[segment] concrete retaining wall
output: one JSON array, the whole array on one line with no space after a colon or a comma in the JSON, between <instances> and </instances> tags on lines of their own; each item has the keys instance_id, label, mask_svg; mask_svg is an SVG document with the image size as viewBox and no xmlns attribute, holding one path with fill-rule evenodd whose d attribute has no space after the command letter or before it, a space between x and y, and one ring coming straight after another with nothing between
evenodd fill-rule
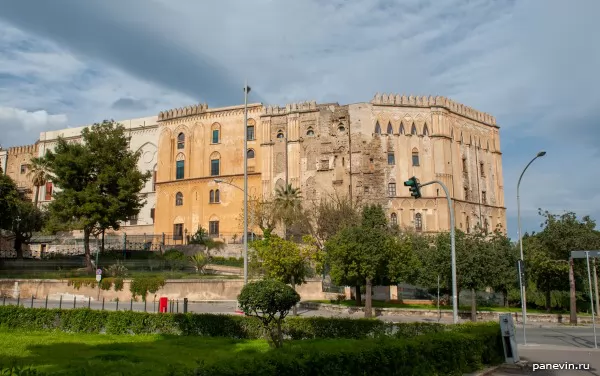
<instances>
[{"instance_id":1,"label":"concrete retaining wall","mask_svg":"<svg viewBox=\"0 0 600 376\"><path fill-rule=\"evenodd\" d=\"M395 308L372 308L376 316L406 316L413 317L417 316L437 318L440 314L438 310L428 310ZM346 312L351 313L360 312L364 312L364 307L346 307L338 305L307 302L303 302L299 305L305 309L310 309L314 310L318 309L335 312ZM569 323L569 315L553 314L537 314L527 313L527 323ZM480 321L499 321L499 315L504 312L495 312L479 311L476 318ZM586 316L578 315L578 323L583 324L592 324L591 316ZM470 312L461 311L458 316L462 319L470 320L471 316ZM452 310L441 310L442 318L452 318ZM521 313L512 313L516 324L521 322Z\"/></svg>"},{"instance_id":2,"label":"concrete retaining wall","mask_svg":"<svg viewBox=\"0 0 600 376\"><path fill-rule=\"evenodd\" d=\"M86 301L89 297L93 300L101 299L127 301L131 299L130 286L130 281L125 279L122 291L111 290L107 291L100 290L98 287L82 286L78 289L73 286L69 286L67 280L31 280L5 279L0 281L0 296L15 298L19 296L24 299L33 297L41 299L47 297L51 300L57 300L62 296L72 298L73 296ZM197 279L193 280L167 280L166 285L156 293L156 297L167 297L171 299L180 299L187 298L191 301L199 301L208 300L219 301L236 300L243 286L243 279ZM330 294L322 292L322 285L320 280L312 280L296 288L303 300L322 300L331 298ZM148 300L154 297L149 295Z\"/></svg>"}]
</instances>

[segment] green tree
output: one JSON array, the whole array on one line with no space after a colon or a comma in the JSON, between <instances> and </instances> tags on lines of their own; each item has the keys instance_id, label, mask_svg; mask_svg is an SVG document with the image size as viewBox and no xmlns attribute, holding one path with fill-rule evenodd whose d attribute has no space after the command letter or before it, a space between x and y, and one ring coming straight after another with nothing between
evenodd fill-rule
<instances>
[{"instance_id":1,"label":"green tree","mask_svg":"<svg viewBox=\"0 0 600 376\"><path fill-rule=\"evenodd\" d=\"M14 248L17 253L17 258L22 260L23 256L22 246L30 240L34 232L41 231L45 217L43 212L19 194L17 187L13 180L4 174L0 174L0 214L0 230L6 231L14 236Z\"/></svg>"},{"instance_id":2,"label":"green tree","mask_svg":"<svg viewBox=\"0 0 600 376\"><path fill-rule=\"evenodd\" d=\"M266 278L277 280L291 285L295 292L296 286L306 283L306 279L312 275L312 267L320 260L319 250L314 240L309 236L303 237L303 244L298 244L294 242L282 239L274 234L264 239L252 243L253 250L251 256L253 267L257 267L262 270ZM294 306L294 315L297 315L296 306Z\"/></svg>"},{"instance_id":3,"label":"green tree","mask_svg":"<svg viewBox=\"0 0 600 376\"><path fill-rule=\"evenodd\" d=\"M279 219L284 227L284 239L288 239L288 234L292 226L297 223L302 215L301 198L302 200L300 189L294 187L290 184L288 184L284 187L277 187L275 191L275 200L274 198L275 208Z\"/></svg>"},{"instance_id":4,"label":"green tree","mask_svg":"<svg viewBox=\"0 0 600 376\"><path fill-rule=\"evenodd\" d=\"M82 131L83 144L69 143L63 139L59 139L55 151L49 151L43 158L43 162L59 191L55 194L54 199L49 205L49 214L52 219L51 223L70 230L79 230L83 231L85 257L88 269L92 269L89 243L91 235L110 228L118 230L121 222L139 213L145 201L139 194L145 183L150 177L150 173L141 173L137 167L140 154L129 150L129 140L122 125L106 120Z\"/></svg>"},{"instance_id":5,"label":"green tree","mask_svg":"<svg viewBox=\"0 0 600 376\"><path fill-rule=\"evenodd\" d=\"M385 213L380 205L363 207L361 225L344 228L325 244L326 262L330 269L330 274L334 284L356 286L356 304L361 305L361 287L366 285L365 312L365 317L372 317L372 285L374 280L380 280L386 278L389 272L388 265L393 238L389 235Z\"/></svg>"},{"instance_id":6,"label":"green tree","mask_svg":"<svg viewBox=\"0 0 600 376\"><path fill-rule=\"evenodd\" d=\"M345 228L358 225L361 221L361 214L359 205L351 200L347 197L335 195L321 200L309 211L308 215L312 230L311 232L314 237L322 247L326 241L334 236L341 230Z\"/></svg>"},{"instance_id":7,"label":"green tree","mask_svg":"<svg viewBox=\"0 0 600 376\"><path fill-rule=\"evenodd\" d=\"M291 308L297 304L300 300L298 293L285 283L279 281L266 279L249 283L243 287L238 299L241 310L247 315L257 317L262 323L274 346L278 348L283 345L283 336L281 324L289 312Z\"/></svg>"},{"instance_id":8,"label":"green tree","mask_svg":"<svg viewBox=\"0 0 600 376\"><path fill-rule=\"evenodd\" d=\"M495 266L497 270L495 277L492 282L491 286L495 291L503 294L503 305L508 307L508 297L509 291L517 287L518 283L517 267L518 253L516 247L512 244L510 240L503 232L500 226L488 238L488 244L491 248L491 251L495 260Z\"/></svg>"}]
</instances>

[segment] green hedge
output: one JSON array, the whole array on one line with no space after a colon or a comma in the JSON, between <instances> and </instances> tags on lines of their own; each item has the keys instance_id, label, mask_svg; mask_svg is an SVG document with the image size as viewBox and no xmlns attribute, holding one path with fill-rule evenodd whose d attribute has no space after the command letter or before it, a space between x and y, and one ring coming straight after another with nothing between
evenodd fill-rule
<instances>
[{"instance_id":1,"label":"green hedge","mask_svg":"<svg viewBox=\"0 0 600 376\"><path fill-rule=\"evenodd\" d=\"M123 334L147 334L194 335L212 337L224 337L240 339L251 339L262 338L263 329L259 320L253 317L213 314L160 314L126 311L104 311L84 309L71 309L67 310L30 308L3 305L0 309L0 327L15 329L38 330L57 330L68 332ZM300 340L333 338L362 339L384 337L402 338L451 330L456 330L457 327L434 323L388 323L375 319L361 319L314 317L288 317L283 325L284 334L287 339Z\"/></svg>"},{"instance_id":2,"label":"green hedge","mask_svg":"<svg viewBox=\"0 0 600 376\"><path fill-rule=\"evenodd\" d=\"M503 362L503 350L498 324L485 324L461 326L449 332L430 333L426 335L402 339L335 340L321 341L307 341L263 354L257 354L252 361L235 361L207 366L201 366L193 370L185 371L180 375L209 375L218 376L271 375L275 376L352 375L386 376L393 375L460 375L474 371L486 365L494 365Z\"/></svg>"}]
</instances>

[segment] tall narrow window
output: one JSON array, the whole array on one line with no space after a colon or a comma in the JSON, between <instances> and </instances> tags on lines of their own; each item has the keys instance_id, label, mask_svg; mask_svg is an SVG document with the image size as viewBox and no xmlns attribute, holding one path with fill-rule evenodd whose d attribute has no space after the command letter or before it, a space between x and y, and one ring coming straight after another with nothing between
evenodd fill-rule
<instances>
[{"instance_id":1,"label":"tall narrow window","mask_svg":"<svg viewBox=\"0 0 600 376\"><path fill-rule=\"evenodd\" d=\"M405 131L404 124L401 122L399 130L399 134L404 135L405 133Z\"/></svg>"},{"instance_id":2,"label":"tall narrow window","mask_svg":"<svg viewBox=\"0 0 600 376\"><path fill-rule=\"evenodd\" d=\"M150 211L150 217L152 220L154 224L155 218L155 208L151 208Z\"/></svg>"},{"instance_id":3,"label":"tall narrow window","mask_svg":"<svg viewBox=\"0 0 600 376\"><path fill-rule=\"evenodd\" d=\"M392 133L393 135L393 128L391 122L388 122L387 130L387 134L391 135Z\"/></svg>"},{"instance_id":4,"label":"tall narrow window","mask_svg":"<svg viewBox=\"0 0 600 376\"><path fill-rule=\"evenodd\" d=\"M220 141L220 133L219 129L213 129L212 132L212 144L218 144Z\"/></svg>"},{"instance_id":5,"label":"tall narrow window","mask_svg":"<svg viewBox=\"0 0 600 376\"><path fill-rule=\"evenodd\" d=\"M214 221L209 221L209 236L214 237L220 236L219 235L219 221L217 220L212 220Z\"/></svg>"},{"instance_id":6,"label":"tall narrow window","mask_svg":"<svg viewBox=\"0 0 600 376\"><path fill-rule=\"evenodd\" d=\"M481 177L485 177L485 167L484 162L480 162L480 175Z\"/></svg>"},{"instance_id":7,"label":"tall narrow window","mask_svg":"<svg viewBox=\"0 0 600 376\"><path fill-rule=\"evenodd\" d=\"M482 191L482 203L485 204L487 203L487 196L486 191Z\"/></svg>"},{"instance_id":8,"label":"tall narrow window","mask_svg":"<svg viewBox=\"0 0 600 376\"><path fill-rule=\"evenodd\" d=\"M421 213L416 213L415 216L414 220L415 224L415 230L419 232L423 231L422 215Z\"/></svg>"},{"instance_id":9,"label":"tall narrow window","mask_svg":"<svg viewBox=\"0 0 600 376\"><path fill-rule=\"evenodd\" d=\"M247 128L247 139L248 141L252 141L255 140L255 127L252 125L248 125Z\"/></svg>"},{"instance_id":10,"label":"tall narrow window","mask_svg":"<svg viewBox=\"0 0 600 376\"><path fill-rule=\"evenodd\" d=\"M374 133L380 135L381 133L381 127L378 121L377 121L375 126Z\"/></svg>"},{"instance_id":11,"label":"tall narrow window","mask_svg":"<svg viewBox=\"0 0 600 376\"><path fill-rule=\"evenodd\" d=\"M389 183L388 186L388 196L391 197L396 197L396 184L394 183Z\"/></svg>"},{"instance_id":12,"label":"tall narrow window","mask_svg":"<svg viewBox=\"0 0 600 376\"><path fill-rule=\"evenodd\" d=\"M210 190L209 195L209 203L215 203L215 192L214 190Z\"/></svg>"},{"instance_id":13,"label":"tall narrow window","mask_svg":"<svg viewBox=\"0 0 600 376\"><path fill-rule=\"evenodd\" d=\"M425 124L423 128L423 136L429 136L429 132L427 124Z\"/></svg>"},{"instance_id":14,"label":"tall narrow window","mask_svg":"<svg viewBox=\"0 0 600 376\"><path fill-rule=\"evenodd\" d=\"M468 168L467 159L468 158L464 157L462 159L462 169L463 173L467 173Z\"/></svg>"},{"instance_id":15,"label":"tall narrow window","mask_svg":"<svg viewBox=\"0 0 600 376\"><path fill-rule=\"evenodd\" d=\"M176 161L176 178L177 180L182 179L184 179L185 173L184 175L185 161L181 160L178 161Z\"/></svg>"},{"instance_id":16,"label":"tall narrow window","mask_svg":"<svg viewBox=\"0 0 600 376\"><path fill-rule=\"evenodd\" d=\"M185 134L183 133L179 133L177 137L177 149L184 149L185 145Z\"/></svg>"},{"instance_id":17,"label":"tall narrow window","mask_svg":"<svg viewBox=\"0 0 600 376\"><path fill-rule=\"evenodd\" d=\"M211 159L211 176L218 176L220 173L220 160L218 159Z\"/></svg>"},{"instance_id":18,"label":"tall narrow window","mask_svg":"<svg viewBox=\"0 0 600 376\"><path fill-rule=\"evenodd\" d=\"M419 155L418 149L414 148L412 152L412 165L415 166L420 166Z\"/></svg>"},{"instance_id":19,"label":"tall narrow window","mask_svg":"<svg viewBox=\"0 0 600 376\"><path fill-rule=\"evenodd\" d=\"M395 226L396 225L398 224L398 220L397 215L396 213L392 213L390 217L390 223Z\"/></svg>"},{"instance_id":20,"label":"tall narrow window","mask_svg":"<svg viewBox=\"0 0 600 376\"><path fill-rule=\"evenodd\" d=\"M468 215L466 218L466 230L467 234L469 234L471 229L470 218Z\"/></svg>"},{"instance_id":21,"label":"tall narrow window","mask_svg":"<svg viewBox=\"0 0 600 376\"><path fill-rule=\"evenodd\" d=\"M470 197L469 196L469 191L468 187L464 187L464 199L465 201L469 201Z\"/></svg>"},{"instance_id":22,"label":"tall narrow window","mask_svg":"<svg viewBox=\"0 0 600 376\"><path fill-rule=\"evenodd\" d=\"M395 165L395 154L392 152L388 152L388 156L387 161L388 159L388 165Z\"/></svg>"},{"instance_id":23,"label":"tall narrow window","mask_svg":"<svg viewBox=\"0 0 600 376\"><path fill-rule=\"evenodd\" d=\"M52 199L53 187L53 183L51 182L47 182L45 185L45 201L49 201Z\"/></svg>"},{"instance_id":24,"label":"tall narrow window","mask_svg":"<svg viewBox=\"0 0 600 376\"><path fill-rule=\"evenodd\" d=\"M215 191L215 201L213 202L217 203L220 203L220 191L221 190L217 189Z\"/></svg>"},{"instance_id":25,"label":"tall narrow window","mask_svg":"<svg viewBox=\"0 0 600 376\"><path fill-rule=\"evenodd\" d=\"M175 205L178 206L182 206L183 204L183 194L181 192L177 192L176 195Z\"/></svg>"},{"instance_id":26,"label":"tall narrow window","mask_svg":"<svg viewBox=\"0 0 600 376\"><path fill-rule=\"evenodd\" d=\"M174 224L173 235L173 239L176 240L182 240L183 238L183 224Z\"/></svg>"},{"instance_id":27,"label":"tall narrow window","mask_svg":"<svg viewBox=\"0 0 600 376\"><path fill-rule=\"evenodd\" d=\"M252 149L248 149L247 153L247 157L248 159L252 159L255 158L255 151Z\"/></svg>"},{"instance_id":28,"label":"tall narrow window","mask_svg":"<svg viewBox=\"0 0 600 376\"><path fill-rule=\"evenodd\" d=\"M27 171L27 166L28 165L24 164L20 166L20 172L21 174L25 174Z\"/></svg>"}]
</instances>

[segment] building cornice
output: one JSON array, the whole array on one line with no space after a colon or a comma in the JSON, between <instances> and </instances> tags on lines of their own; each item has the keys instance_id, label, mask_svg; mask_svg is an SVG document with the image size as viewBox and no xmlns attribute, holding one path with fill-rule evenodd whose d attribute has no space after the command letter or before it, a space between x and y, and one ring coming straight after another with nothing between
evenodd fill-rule
<instances>
[{"instance_id":1,"label":"building cornice","mask_svg":"<svg viewBox=\"0 0 600 376\"><path fill-rule=\"evenodd\" d=\"M160 182L156 182L156 185L159 186L173 184L187 183L196 181L200 182L203 181L218 180L222 180L225 178L236 178L240 177L243 178L245 174L234 174L214 176L201 177L172 180ZM262 172L248 172L248 177L255 176L260 176Z\"/></svg>"}]
</instances>

